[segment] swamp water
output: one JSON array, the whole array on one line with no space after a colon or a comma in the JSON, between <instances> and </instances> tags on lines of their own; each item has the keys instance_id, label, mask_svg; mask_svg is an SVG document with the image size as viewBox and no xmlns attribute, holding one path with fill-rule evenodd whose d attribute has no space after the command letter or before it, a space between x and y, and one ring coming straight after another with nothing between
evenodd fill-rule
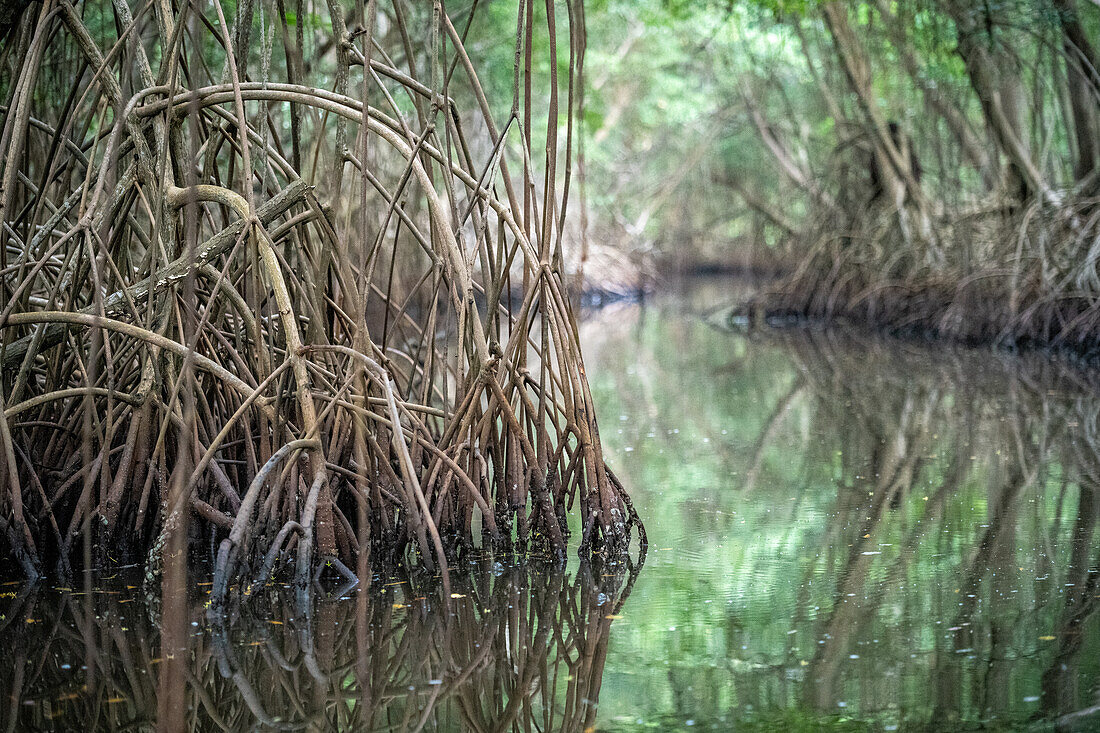
<instances>
[{"instance_id":1,"label":"swamp water","mask_svg":"<svg viewBox=\"0 0 1100 733\"><path fill-rule=\"evenodd\" d=\"M570 565L562 570L494 564L455 572L448 599L437 586L418 578L378 578L368 594L335 589L302 614L289 591L266 589L241 613L211 625L203 609L208 577L192 579L189 599L165 609L142 593L140 576L124 572L71 588L0 585L0 730L144 730L164 722L197 730L843 730L1100 730L1100 394L1090 378L1044 362L804 330L739 333L707 322L680 298L651 306L613 306L589 315L581 336L608 456L646 522L651 547L643 567ZM187 652L162 653L158 625L171 617L186 630Z\"/></svg>"}]
</instances>

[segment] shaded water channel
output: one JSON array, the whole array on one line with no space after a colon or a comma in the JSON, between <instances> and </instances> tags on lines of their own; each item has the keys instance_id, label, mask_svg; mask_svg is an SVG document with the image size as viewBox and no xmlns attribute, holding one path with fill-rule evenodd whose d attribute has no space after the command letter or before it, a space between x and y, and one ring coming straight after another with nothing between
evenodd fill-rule
<instances>
[{"instance_id":1,"label":"shaded water channel","mask_svg":"<svg viewBox=\"0 0 1100 733\"><path fill-rule=\"evenodd\" d=\"M144 730L166 720L197 730L813 730L1100 729L1100 536L1100 398L1095 379L1045 362L855 337L834 330L738 332L707 323L687 297L602 309L581 326L607 454L646 520L651 546L644 567L579 565L575 559L564 569L494 563L456 574L449 599L427 578L378 578L368 593L335 590L303 614L283 588L266 589L247 611L212 625L205 615L206 578L193 579L188 601L166 610L143 594L140 574L94 579L79 587L0 585L0 730ZM190 631L187 651L165 654L158 624L175 613ZM163 705L171 667L183 704Z\"/></svg>"}]
</instances>

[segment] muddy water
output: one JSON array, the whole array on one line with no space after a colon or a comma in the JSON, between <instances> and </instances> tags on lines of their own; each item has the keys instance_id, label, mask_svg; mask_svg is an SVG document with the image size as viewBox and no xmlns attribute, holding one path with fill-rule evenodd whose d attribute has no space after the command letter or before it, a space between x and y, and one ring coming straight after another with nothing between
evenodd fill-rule
<instances>
[{"instance_id":1,"label":"muddy water","mask_svg":"<svg viewBox=\"0 0 1100 733\"><path fill-rule=\"evenodd\" d=\"M647 522L651 546L644 567L571 565L564 568L487 561L459 571L447 599L429 577L379 577L367 592L332 587L304 608L287 588L268 587L244 609L214 623L205 614L206 577L191 579L189 596L166 607L141 588L140 572L88 579L76 587L0 585L0 730L136 730L164 724L197 730L843 730L1100 729L1100 494L1100 380L1042 362L847 336L834 330L743 332L708 323L690 299L668 298L654 305L610 307L589 316L581 330L607 454ZM164 650L159 629L168 618L184 629L185 649Z\"/></svg>"}]
</instances>

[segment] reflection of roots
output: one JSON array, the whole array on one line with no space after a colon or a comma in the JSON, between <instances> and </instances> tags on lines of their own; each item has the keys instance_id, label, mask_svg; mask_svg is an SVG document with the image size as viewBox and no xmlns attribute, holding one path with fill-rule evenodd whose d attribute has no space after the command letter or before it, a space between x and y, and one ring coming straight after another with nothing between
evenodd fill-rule
<instances>
[{"instance_id":1,"label":"reflection of roots","mask_svg":"<svg viewBox=\"0 0 1100 733\"><path fill-rule=\"evenodd\" d=\"M31 47L10 58L22 91L3 115L9 165L0 184L0 211L5 228L0 272L0 532L11 555L31 578L57 563L62 573L87 534L97 562L148 559L155 572L173 534L188 535L175 546L216 544L218 596L243 575L266 577L285 552L294 554L299 582L326 566L348 575L374 564L421 563L446 575L448 562L477 547L565 555L569 542L568 511L581 514L581 554L622 554L639 522L623 490L606 468L574 323L561 275L561 233L568 201L554 198L570 161L548 142L548 191L517 198L507 166L521 135L516 115L496 127L475 72L449 19L435 18L454 56L448 89L478 100L474 114L368 50L372 41L348 32L340 16L310 24L311 44L336 50L287 75L315 72L309 83L250 80L248 32L158 36L189 17L158 17L141 37L102 48L77 11L65 4L37 21L34 8L22 19ZM219 75L195 60L216 52L238 60ZM401 54L436 49L434 36L399 40ZM419 17L395 19L402 28L432 26ZM301 52L284 33L287 59ZM336 90L322 89L335 63ZM133 28L133 18L118 16L118 29ZM155 4L154 15L172 11L171 4Z\"/></svg>"},{"instance_id":2,"label":"reflection of roots","mask_svg":"<svg viewBox=\"0 0 1100 733\"><path fill-rule=\"evenodd\" d=\"M952 570L956 590L944 625L952 633L937 637L930 688L933 692L932 728L959 726L960 650L985 647L990 669L981 690L991 710L1001 711L999 674L1006 674L1022 641L996 609L999 598L1026 590L1021 529L1036 521L1035 539L1041 563L1068 560L1063 567L1045 566L1064 588L1039 604L1063 602L1062 615L1052 632L1041 627L1044 615L1035 610L1037 635L1049 633L1058 646L1042 676L1042 715L1052 718L1074 710L1081 697L1082 651L1088 636L1082 630L1096 611L1095 537L1100 511L1095 495L1100 468L1100 423L1095 395L1084 390L1091 375L1048 360L996 359L964 349L908 346L844 330L786 331L779 329L759 334L782 342L808 384L818 430L837 435L844 467L829 531L821 547L836 547L841 558L832 606L822 617L814 635L820 641L808 666L804 699L817 708L830 711L843 691L843 669L854 642L876 623L891 589L928 581L918 578L921 553L938 544L938 530L958 516L951 503L976 491L986 506L986 515L968 543L955 550L959 562ZM1053 504L1048 491L1058 491L1058 505L1075 488L1078 510L1035 511ZM896 557L884 563L880 552L884 539ZM819 568L810 564L804 581L810 584ZM939 467L928 459L946 459Z\"/></svg>"},{"instance_id":3,"label":"reflection of roots","mask_svg":"<svg viewBox=\"0 0 1100 733\"><path fill-rule=\"evenodd\" d=\"M261 594L272 607L268 617L244 616L214 624L211 637L193 637L185 648L166 654L153 626L125 595L95 595L37 598L33 590L5 609L21 638L11 660L0 672L4 698L17 702L0 713L0 725L25 729L66 727L79 721L88 729L152 723L156 719L158 695L173 695L155 682L169 664L180 663L180 690L187 714L177 719L189 729L250 730L258 726L282 730L418 730L429 722L444 729L485 730L536 727L545 730L583 730L594 724L612 620L621 613L638 570L624 565L583 565L572 580L561 569L535 570L510 569L453 576L450 598L437 583L423 588L415 578L389 582L341 602L316 601L312 613L294 613L295 603L274 590ZM204 618L198 603L165 612L183 612L183 620ZM58 669L61 661L90 668L87 674Z\"/></svg>"}]
</instances>

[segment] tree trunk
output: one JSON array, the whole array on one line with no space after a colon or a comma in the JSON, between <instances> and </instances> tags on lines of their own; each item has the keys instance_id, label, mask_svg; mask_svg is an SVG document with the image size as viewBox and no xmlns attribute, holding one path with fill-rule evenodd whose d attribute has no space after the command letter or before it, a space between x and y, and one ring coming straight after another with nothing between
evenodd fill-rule
<instances>
[{"instance_id":1,"label":"tree trunk","mask_svg":"<svg viewBox=\"0 0 1100 733\"><path fill-rule=\"evenodd\" d=\"M983 114L997 144L1010 163L1006 175L1006 188L1012 197L1022 201L1037 195L1054 204L1057 200L1048 187L1033 160L1023 134L1022 110L1023 96L1019 74L1014 71L1016 65L1009 55L996 49L990 28L992 24L991 10L983 5L976 8L968 0L947 0L943 5L955 24L958 44L957 52L964 62L971 85L979 99Z\"/></svg>"},{"instance_id":2,"label":"tree trunk","mask_svg":"<svg viewBox=\"0 0 1100 733\"><path fill-rule=\"evenodd\" d=\"M1096 137L1097 125L1097 92L1100 88L1100 76L1097 71L1095 52L1081 27L1075 0L1053 0L1053 5L1059 14L1069 91L1069 99L1072 118L1072 132L1077 143L1077 159L1074 166L1074 174L1077 182L1083 181L1096 171L1098 152Z\"/></svg>"}]
</instances>

